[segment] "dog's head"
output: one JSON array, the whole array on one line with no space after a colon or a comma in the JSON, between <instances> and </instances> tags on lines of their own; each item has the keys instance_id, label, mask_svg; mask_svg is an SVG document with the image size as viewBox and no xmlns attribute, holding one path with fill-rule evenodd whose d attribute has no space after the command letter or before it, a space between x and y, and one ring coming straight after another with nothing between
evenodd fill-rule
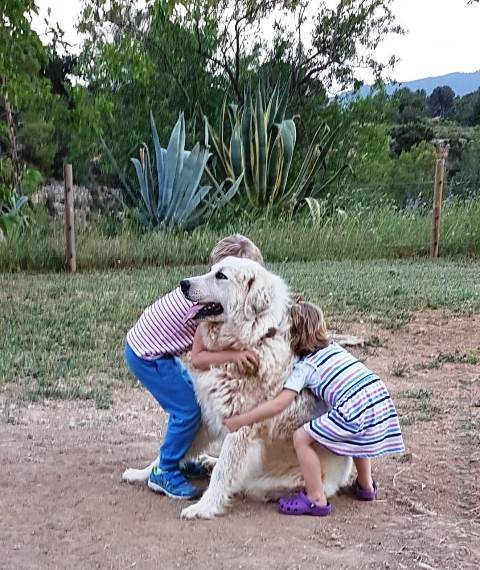
<instances>
[{"instance_id":1,"label":"dog's head","mask_svg":"<svg viewBox=\"0 0 480 570\"><path fill-rule=\"evenodd\" d=\"M193 318L197 320L207 320L213 322L234 322L254 321L259 319L267 313L280 316L286 308L288 301L288 291L284 281L254 261L241 258L227 257L212 267L211 271L204 275L185 279L181 283L181 288L185 297L196 304Z\"/></svg>"}]
</instances>

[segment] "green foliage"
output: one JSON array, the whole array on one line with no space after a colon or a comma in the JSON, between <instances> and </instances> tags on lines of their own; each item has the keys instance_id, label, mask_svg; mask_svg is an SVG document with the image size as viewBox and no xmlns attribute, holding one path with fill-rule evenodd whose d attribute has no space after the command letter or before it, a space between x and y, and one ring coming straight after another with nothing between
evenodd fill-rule
<instances>
[{"instance_id":1,"label":"green foliage","mask_svg":"<svg viewBox=\"0 0 480 570\"><path fill-rule=\"evenodd\" d=\"M402 124L412 123L419 120L425 116L427 107L427 98L424 90L418 90L414 92L407 88L401 88L394 92L392 96L392 103L396 111L395 121Z\"/></svg>"},{"instance_id":2,"label":"green foliage","mask_svg":"<svg viewBox=\"0 0 480 570\"><path fill-rule=\"evenodd\" d=\"M392 139L391 146L391 150L394 155L399 156L402 152L409 151L414 146L426 141L431 141L434 137L434 131L430 126L423 122L415 122L392 127L390 131L390 135Z\"/></svg>"},{"instance_id":3,"label":"green foliage","mask_svg":"<svg viewBox=\"0 0 480 570\"><path fill-rule=\"evenodd\" d=\"M27 202L28 198L41 182L42 177L39 171L23 167L16 187L13 166L11 160L0 158L0 229L4 236L10 238L13 234L15 228L18 227L25 218L22 211Z\"/></svg>"},{"instance_id":4,"label":"green foliage","mask_svg":"<svg viewBox=\"0 0 480 570\"><path fill-rule=\"evenodd\" d=\"M52 94L50 81L43 75L48 61L48 54L38 35L31 27L31 17L38 12L35 0L10 0L1 4L0 15L0 108L1 115L8 102L11 108L14 129L16 136L16 149L11 148L12 140L7 138L7 132L4 127L0 133L0 147L4 145L11 156L15 155L15 149L20 159L16 169L20 171L26 164L27 169L37 169L47 176L51 174L54 158L58 149L55 133L54 114L58 105L62 105L60 98Z\"/></svg>"},{"instance_id":5,"label":"green foliage","mask_svg":"<svg viewBox=\"0 0 480 570\"><path fill-rule=\"evenodd\" d=\"M234 184L231 179L224 180L221 185L215 184L215 193L211 193L212 187L200 185L210 154L208 147L197 143L191 151L185 151L185 120L182 112L171 134L167 149L161 147L153 115L151 113L151 127L154 146L155 168L152 168L152 163L147 145L143 143L142 148L144 159L143 163L135 157L130 160L134 164L139 186L138 192L134 193L125 180L124 186L132 198L139 197L137 201L144 225L149 228L156 228L162 226L189 230L204 223L214 211L226 205L237 192L242 179L242 173L239 174ZM225 191L226 182L230 183L229 191Z\"/></svg>"},{"instance_id":6,"label":"green foliage","mask_svg":"<svg viewBox=\"0 0 480 570\"><path fill-rule=\"evenodd\" d=\"M5 237L9 238L15 226L21 223L21 211L27 200L27 198L23 196L19 197L13 195L8 199L4 199L0 196L0 230Z\"/></svg>"},{"instance_id":7,"label":"green foliage","mask_svg":"<svg viewBox=\"0 0 480 570\"><path fill-rule=\"evenodd\" d=\"M241 173L245 173L241 195L248 207L255 210L273 206L294 208L307 198L315 198L342 173L345 167L340 168L333 176L326 180L321 178L321 173L325 174L327 158L337 135L337 130L332 132L326 124L322 124L317 128L295 180L289 184L288 178L294 154L297 134L294 120L285 118L288 100L288 87L281 90L277 84L268 102L264 100L262 89L258 87L255 103L249 89L247 93L245 104L241 106L233 105L227 106L225 98L222 110L219 135L209 124L210 133L216 158L212 180L224 175L237 179ZM230 126L230 135L227 134L227 111L229 116Z\"/></svg>"},{"instance_id":8,"label":"green foliage","mask_svg":"<svg viewBox=\"0 0 480 570\"><path fill-rule=\"evenodd\" d=\"M112 98L102 94L96 95L79 85L66 87L70 108L59 108L56 120L59 145L63 150L63 155L57 166L57 172L61 175L64 162L69 162L75 165L75 183L86 184L92 176L92 171L96 170L101 172L105 181L116 182L115 172L109 161L105 160L103 148L101 144L101 136L107 136L104 132L111 133L107 126L114 120ZM113 131L113 137L120 129L120 124L125 125L125 132L121 135L126 138L126 130L132 126L128 122L114 121L118 130ZM128 150L132 151L132 143L129 139ZM136 131L132 128L129 135L133 137Z\"/></svg>"},{"instance_id":9,"label":"green foliage","mask_svg":"<svg viewBox=\"0 0 480 570\"><path fill-rule=\"evenodd\" d=\"M350 168L347 172L340 187L334 196L337 206L348 211L362 205L367 205L373 207L379 206L383 201L392 198L389 192L392 167L394 162L390 154L389 147L390 139L385 125L362 121L351 125L348 131L351 154Z\"/></svg>"},{"instance_id":10,"label":"green foliage","mask_svg":"<svg viewBox=\"0 0 480 570\"><path fill-rule=\"evenodd\" d=\"M393 167L390 180L390 192L397 204L402 207L416 205L430 205L433 192L433 179L435 159L435 152L432 144L426 142L423 142L411 148L410 152L402 152L396 161L393 162Z\"/></svg>"},{"instance_id":11,"label":"green foliage","mask_svg":"<svg viewBox=\"0 0 480 570\"><path fill-rule=\"evenodd\" d=\"M0 171L1 175L0 180L0 231L5 237L10 238L14 228L18 226L21 220L21 211L27 201L26 196L19 196L12 182L9 181L9 173L4 171L9 168L8 161L1 160L0 163Z\"/></svg>"},{"instance_id":12,"label":"green foliage","mask_svg":"<svg viewBox=\"0 0 480 570\"><path fill-rule=\"evenodd\" d=\"M44 94L38 74L41 64L45 57L45 52L38 36L31 28L29 19L30 15L38 12L35 0L9 0L2 2L0 13L0 43L1 47L0 68L0 94L8 93L13 107L21 106L27 102L31 106L35 105ZM42 92L37 94L39 87Z\"/></svg>"},{"instance_id":13,"label":"green foliage","mask_svg":"<svg viewBox=\"0 0 480 570\"><path fill-rule=\"evenodd\" d=\"M22 159L28 164L33 165L47 176L52 175L52 169L55 157L58 147L55 135L55 126L52 120L49 120L44 113L36 113L32 111L26 111L19 116L19 125L17 131L17 141L21 149Z\"/></svg>"},{"instance_id":14,"label":"green foliage","mask_svg":"<svg viewBox=\"0 0 480 570\"><path fill-rule=\"evenodd\" d=\"M480 125L480 88L478 90L465 96L456 98L452 109L450 113L450 118L460 124L469 126Z\"/></svg>"},{"instance_id":15,"label":"green foliage","mask_svg":"<svg viewBox=\"0 0 480 570\"><path fill-rule=\"evenodd\" d=\"M480 198L480 133L477 129L476 137L469 141L462 153L462 158L460 162L458 171L449 187L450 192L454 195L466 197Z\"/></svg>"}]
</instances>

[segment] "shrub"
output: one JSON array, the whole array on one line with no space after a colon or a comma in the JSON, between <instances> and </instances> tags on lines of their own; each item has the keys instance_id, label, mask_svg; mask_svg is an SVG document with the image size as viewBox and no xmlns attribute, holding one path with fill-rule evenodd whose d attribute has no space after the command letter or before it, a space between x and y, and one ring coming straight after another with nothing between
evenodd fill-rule
<instances>
[{"instance_id":1,"label":"shrub","mask_svg":"<svg viewBox=\"0 0 480 570\"><path fill-rule=\"evenodd\" d=\"M245 205L254 210L275 206L294 208L307 198L316 198L345 170L346 164L334 172L328 179L325 175L327 157L335 140L340 127L332 131L325 122L317 128L295 180L290 183L288 179L296 144L296 128L294 120L285 118L288 100L288 86L281 90L277 84L268 102L264 102L264 95L259 85L254 103L249 89L246 96L245 104L241 106L233 104L227 106L225 98L222 110L219 134L209 125L215 156L212 170L208 171L213 181L226 176L237 178L244 172L244 177L241 189L241 196ZM227 113L230 129L227 135Z\"/></svg>"},{"instance_id":2,"label":"shrub","mask_svg":"<svg viewBox=\"0 0 480 570\"><path fill-rule=\"evenodd\" d=\"M238 190L242 175L234 182L230 179L225 180L219 185L215 183L213 193L212 186L200 185L210 155L207 138L204 145L197 143L191 151L185 151L185 122L182 112L171 134L167 149L161 147L153 115L151 115L151 127L154 146L155 168L153 168L148 147L144 142L141 147L143 162L136 158L130 159L134 165L139 185L137 190L133 190L122 175L121 179L130 197L138 206L144 225L148 228L156 228L160 226L189 230L202 224L211 216L214 211L221 208L229 202ZM230 182L230 188L226 192L224 186Z\"/></svg>"}]
</instances>

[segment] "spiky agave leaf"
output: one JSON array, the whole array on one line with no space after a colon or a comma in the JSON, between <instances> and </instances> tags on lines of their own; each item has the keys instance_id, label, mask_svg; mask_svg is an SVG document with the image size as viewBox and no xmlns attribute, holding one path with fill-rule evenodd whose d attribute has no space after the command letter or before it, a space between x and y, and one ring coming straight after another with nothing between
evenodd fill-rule
<instances>
[{"instance_id":1,"label":"spiky agave leaf","mask_svg":"<svg viewBox=\"0 0 480 570\"><path fill-rule=\"evenodd\" d=\"M184 114L181 112L179 118L173 130L167 147L167 151L165 159L165 166L166 170L165 175L165 199L168 206L168 211L170 210L172 202L173 188L174 181L183 167L185 142L185 127Z\"/></svg>"},{"instance_id":2,"label":"spiky agave leaf","mask_svg":"<svg viewBox=\"0 0 480 570\"><path fill-rule=\"evenodd\" d=\"M154 142L155 158L157 181L157 195L156 216L162 218L166 210L165 181L165 167L166 149L162 149L160 143L154 118L152 112L150 112L150 118L153 142Z\"/></svg>"},{"instance_id":3,"label":"spiky agave leaf","mask_svg":"<svg viewBox=\"0 0 480 570\"><path fill-rule=\"evenodd\" d=\"M185 161L183 170L176 186L176 191L179 197L173 215L174 219L186 221L193 211L203 199L211 188L206 186L198 190L201 178L210 155L207 149L203 148L197 143L190 155ZM197 197L202 194L200 199Z\"/></svg>"},{"instance_id":4,"label":"spiky agave leaf","mask_svg":"<svg viewBox=\"0 0 480 570\"><path fill-rule=\"evenodd\" d=\"M145 208L145 210L150 221L154 220L156 216L154 205L152 203L151 197L150 195L148 178L149 170L148 168L144 168L140 161L136 158L131 158L131 161L134 165L136 171L137 177L139 184L140 192ZM146 156L149 163L149 155L147 151ZM145 143L142 143L142 147L146 148Z\"/></svg>"},{"instance_id":5,"label":"spiky agave leaf","mask_svg":"<svg viewBox=\"0 0 480 570\"><path fill-rule=\"evenodd\" d=\"M255 158L256 160L254 145L254 128L253 123L254 111L250 87L247 91L247 95L244 106L241 121L241 129L242 157L244 169L244 184L248 200L255 207L258 203L258 187L255 187Z\"/></svg>"},{"instance_id":6,"label":"spiky agave leaf","mask_svg":"<svg viewBox=\"0 0 480 570\"><path fill-rule=\"evenodd\" d=\"M258 89L255 110L254 124L255 126L255 147L253 152L255 152L255 181L258 191L259 200L261 205L265 205L267 201L267 155L268 151L267 146L267 135L265 115L261 90L259 85Z\"/></svg>"}]
</instances>

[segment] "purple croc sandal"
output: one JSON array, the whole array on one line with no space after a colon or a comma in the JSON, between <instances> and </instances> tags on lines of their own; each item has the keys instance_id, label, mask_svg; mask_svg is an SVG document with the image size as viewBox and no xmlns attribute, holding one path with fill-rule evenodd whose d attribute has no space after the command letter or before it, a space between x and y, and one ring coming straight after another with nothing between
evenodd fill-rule
<instances>
[{"instance_id":1,"label":"purple croc sandal","mask_svg":"<svg viewBox=\"0 0 480 570\"><path fill-rule=\"evenodd\" d=\"M355 495L358 500L365 501L374 501L377 497L377 483L373 479L373 491L369 489L365 489L360 486L357 478L353 485L353 490Z\"/></svg>"},{"instance_id":2,"label":"purple croc sandal","mask_svg":"<svg viewBox=\"0 0 480 570\"><path fill-rule=\"evenodd\" d=\"M299 492L299 493L290 497L284 497L279 500L279 511L283 514L292 515L328 516L332 511L332 506L328 503L324 506L320 506L312 503L304 492Z\"/></svg>"}]
</instances>

